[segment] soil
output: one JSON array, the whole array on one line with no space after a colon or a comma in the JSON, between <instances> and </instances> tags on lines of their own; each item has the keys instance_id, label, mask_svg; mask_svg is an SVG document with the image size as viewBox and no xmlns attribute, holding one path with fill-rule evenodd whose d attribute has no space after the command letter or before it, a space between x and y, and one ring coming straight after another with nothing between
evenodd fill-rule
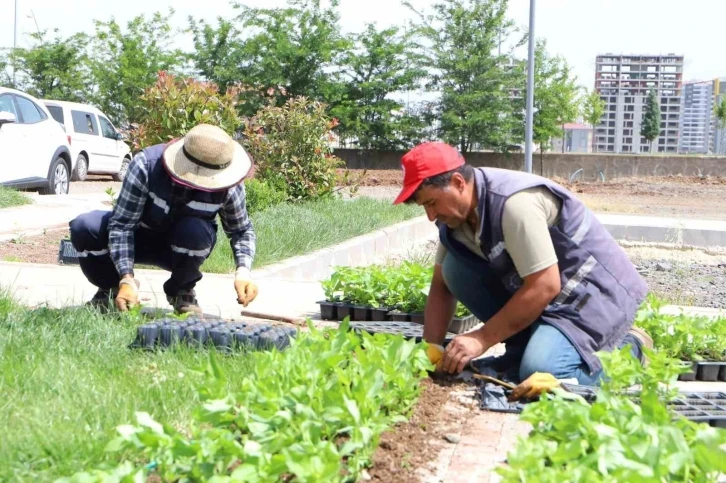
<instances>
[{"instance_id":1,"label":"soil","mask_svg":"<svg viewBox=\"0 0 726 483\"><path fill-rule=\"evenodd\" d=\"M69 238L69 229L62 229L60 230L51 230L47 231L41 235L33 236L19 236L10 241L4 242L0 242L0 261L21 262L43 264L58 264L58 258L61 240Z\"/></svg>"},{"instance_id":2,"label":"soil","mask_svg":"<svg viewBox=\"0 0 726 483\"><path fill-rule=\"evenodd\" d=\"M460 434L471 411L463 403L454 399L453 392L468 387L466 383L452 381L448 379L424 379L421 383L423 387L421 395L410 419L405 423L397 425L394 430L383 433L380 438L379 445L374 454L372 467L367 470L373 481L405 483L414 483L421 480L415 471L424 467L437 456L440 448L447 443L445 439L447 435Z\"/></svg>"}]
</instances>

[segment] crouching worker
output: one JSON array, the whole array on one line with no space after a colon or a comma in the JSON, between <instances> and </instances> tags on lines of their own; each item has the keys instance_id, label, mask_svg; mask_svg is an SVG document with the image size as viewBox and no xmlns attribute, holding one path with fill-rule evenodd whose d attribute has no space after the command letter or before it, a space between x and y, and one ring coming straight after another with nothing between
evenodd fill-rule
<instances>
[{"instance_id":1,"label":"crouching worker","mask_svg":"<svg viewBox=\"0 0 726 483\"><path fill-rule=\"evenodd\" d=\"M425 143L414 148L401 159L404 172L403 188L394 203L414 202L423 207L428 217L439 228L439 245L425 313L424 338L429 344L430 359L442 372L457 373L497 343L505 343L506 353L495 361L493 369L511 374L524 384L518 392L531 397L556 380L574 378L581 384L596 385L602 376L602 366L594 352L612 350L630 343L632 352L643 362L643 347L653 347L649 335L633 327L635 315L647 292L646 284L623 250L587 208L565 188L543 177L517 171L470 167L453 147L442 143ZM454 337L445 350L441 347L458 300L485 324L480 329Z\"/></svg>"},{"instance_id":2,"label":"crouching worker","mask_svg":"<svg viewBox=\"0 0 726 483\"><path fill-rule=\"evenodd\" d=\"M193 287L202 279L200 268L215 247L217 231L216 216L220 215L223 228L229 237L237 268L234 283L238 303L245 306L254 300L258 291L250 272L256 248L256 238L246 207L243 181L251 167L251 160L243 148L219 127L203 124L194 127L181 139L145 148L136 155L128 167L114 211L94 211L80 215L70 222L70 235L72 244L79 254L80 267L86 277L99 290L88 304L103 309L115 306L122 312L138 304L139 283L134 278L134 263L152 265L172 272L163 288L169 302L177 313L202 312Z\"/></svg>"}]
</instances>

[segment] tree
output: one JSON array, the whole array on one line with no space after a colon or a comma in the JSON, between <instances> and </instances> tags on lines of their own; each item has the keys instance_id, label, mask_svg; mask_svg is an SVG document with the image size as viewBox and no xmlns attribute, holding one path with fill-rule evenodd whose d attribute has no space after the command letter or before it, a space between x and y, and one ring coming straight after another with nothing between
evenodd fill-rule
<instances>
[{"instance_id":1,"label":"tree","mask_svg":"<svg viewBox=\"0 0 726 483\"><path fill-rule=\"evenodd\" d=\"M506 18L508 0L442 0L432 5L433 14L427 15L416 12L410 4L405 4L420 16L417 31L421 40L420 48L425 67L432 73L428 89L439 92L441 96L436 109L441 121L441 137L445 141L459 146L460 152L465 153L476 146L506 150L512 141L512 134L516 129L515 104L512 99L520 65L511 63L513 45L502 53L501 46L515 30L513 22Z\"/></svg>"},{"instance_id":2,"label":"tree","mask_svg":"<svg viewBox=\"0 0 726 483\"><path fill-rule=\"evenodd\" d=\"M416 121L404 108L403 103L392 98L394 94L415 88L416 84L425 74L412 54L412 47L408 37L400 34L398 28L393 27L378 31L374 24L368 24L365 31L355 36L355 48L344 54L337 84L338 92L331 96L331 114L339 119L338 134L344 139L355 139L362 149L385 150L404 149L410 147L404 138L415 138Z\"/></svg>"},{"instance_id":3,"label":"tree","mask_svg":"<svg viewBox=\"0 0 726 483\"><path fill-rule=\"evenodd\" d=\"M234 7L242 11L237 20L241 23L241 31L252 33L235 48L233 59L238 72L238 78L257 88L257 95L247 101L246 114L251 115L264 105L265 93L272 89L276 92L278 107L291 98L301 96L316 100L323 100L331 84L331 71L339 62L339 57L346 52L351 43L340 33L338 8L338 0L332 0L329 7L323 8L320 0L289 0L286 8L253 8L237 3Z\"/></svg>"},{"instance_id":4,"label":"tree","mask_svg":"<svg viewBox=\"0 0 726 483\"><path fill-rule=\"evenodd\" d=\"M30 34L36 45L30 48L18 48L10 53L9 60L16 68L18 76L16 80L17 88L37 97L57 100L83 102L87 99L90 81L86 53L87 36L83 34L77 34L65 39L60 37L57 29L54 29L55 37L51 40L46 39L48 30Z\"/></svg>"},{"instance_id":5,"label":"tree","mask_svg":"<svg viewBox=\"0 0 726 483\"><path fill-rule=\"evenodd\" d=\"M244 62L241 57L242 49L242 44L240 39L241 33L236 27L234 22L218 17L218 26L215 28L203 21L197 21L190 15L189 22L195 48L191 56L192 61L197 72L205 80L216 83L222 89L241 81L238 67Z\"/></svg>"},{"instance_id":6,"label":"tree","mask_svg":"<svg viewBox=\"0 0 726 483\"><path fill-rule=\"evenodd\" d=\"M650 152L653 153L653 141L660 135L661 129L661 113L659 104L655 90L651 89L648 94L645 105L645 111L641 123L640 135L650 142Z\"/></svg>"},{"instance_id":7,"label":"tree","mask_svg":"<svg viewBox=\"0 0 726 483\"><path fill-rule=\"evenodd\" d=\"M541 161L544 150L549 147L552 139L561 136L564 144L564 124L575 120L579 111L579 88L567 62L561 57L548 54L545 41L538 41L535 53L535 79L533 133L533 141L540 145Z\"/></svg>"},{"instance_id":8,"label":"tree","mask_svg":"<svg viewBox=\"0 0 726 483\"><path fill-rule=\"evenodd\" d=\"M602 117L605 111L606 104L597 91L593 90L583 99L583 117L586 122L592 126L593 130L593 137L592 142L593 152L596 152L596 126L602 122Z\"/></svg>"},{"instance_id":9,"label":"tree","mask_svg":"<svg viewBox=\"0 0 726 483\"><path fill-rule=\"evenodd\" d=\"M170 47L174 36L169 21L174 12L171 8L167 17L157 11L148 19L142 14L127 22L125 31L113 18L107 22L95 21L95 35L91 43L92 52L90 65L96 91L91 98L118 125L138 123L142 114L139 99L146 88L154 84L160 71L179 72L185 61L185 56L181 51Z\"/></svg>"}]
</instances>

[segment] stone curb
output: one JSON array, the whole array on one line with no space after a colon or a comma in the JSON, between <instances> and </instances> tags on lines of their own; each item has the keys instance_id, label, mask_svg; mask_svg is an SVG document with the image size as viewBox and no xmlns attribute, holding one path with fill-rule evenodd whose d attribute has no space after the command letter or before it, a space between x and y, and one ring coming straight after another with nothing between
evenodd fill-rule
<instances>
[{"instance_id":1,"label":"stone curb","mask_svg":"<svg viewBox=\"0 0 726 483\"><path fill-rule=\"evenodd\" d=\"M596 214L598 219L614 238L621 240L643 242L665 243L690 246L705 247L726 246L726 222L721 220L681 219L641 216L600 214Z\"/></svg>"},{"instance_id":2,"label":"stone curb","mask_svg":"<svg viewBox=\"0 0 726 483\"><path fill-rule=\"evenodd\" d=\"M340 244L313 252L308 254L290 258L263 268L253 270L254 279L269 278L283 278L287 280L312 281L324 280L332 274L335 266L359 266L368 264L392 250L401 248L411 241L431 238L436 235L436 226L425 217L421 216L348 240Z\"/></svg>"}]
</instances>

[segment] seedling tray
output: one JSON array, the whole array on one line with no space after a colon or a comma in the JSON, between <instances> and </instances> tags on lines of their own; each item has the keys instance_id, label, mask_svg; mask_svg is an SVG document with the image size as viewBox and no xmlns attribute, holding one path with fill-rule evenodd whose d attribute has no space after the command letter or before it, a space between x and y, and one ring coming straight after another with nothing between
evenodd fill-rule
<instances>
[{"instance_id":1,"label":"seedling tray","mask_svg":"<svg viewBox=\"0 0 726 483\"><path fill-rule=\"evenodd\" d=\"M468 331L481 322L473 314L465 317L460 317L454 318L449 326L448 331L455 334L460 334ZM423 324L424 320L423 314L417 313L405 313L397 311L393 311L389 313L389 315L392 321L396 321L403 322L408 321Z\"/></svg>"},{"instance_id":2,"label":"seedling tray","mask_svg":"<svg viewBox=\"0 0 726 483\"><path fill-rule=\"evenodd\" d=\"M129 347L150 350L166 349L181 344L197 348L212 347L225 351L244 350L269 350L275 347L279 350L283 350L289 345L290 339L296 335L296 329L291 327L280 327L267 324L250 324L229 322L221 319L203 320L196 317L190 317L184 320L172 318L164 318L156 320L138 327L136 338Z\"/></svg>"},{"instance_id":3,"label":"seedling tray","mask_svg":"<svg viewBox=\"0 0 726 483\"><path fill-rule=\"evenodd\" d=\"M726 428L726 393L718 392L682 392L672 401L668 405L669 409L673 411L676 416L681 416L695 422L704 422L715 427ZM582 386L562 384L563 388L584 398L589 402L595 401L597 388L590 386ZM637 395L635 391L630 391L625 394Z\"/></svg>"},{"instance_id":4,"label":"seedling tray","mask_svg":"<svg viewBox=\"0 0 726 483\"><path fill-rule=\"evenodd\" d=\"M412 322L351 322L350 327L352 330L363 331L373 334L380 333L385 333L397 335L400 334L409 339L414 339L418 342L423 341L423 325ZM447 343L455 337L456 334L448 332L445 337L445 343Z\"/></svg>"},{"instance_id":5,"label":"seedling tray","mask_svg":"<svg viewBox=\"0 0 726 483\"><path fill-rule=\"evenodd\" d=\"M60 241L59 251L58 258L58 263L66 265L79 265L79 257L77 252L72 245L70 240L65 239Z\"/></svg>"},{"instance_id":6,"label":"seedling tray","mask_svg":"<svg viewBox=\"0 0 726 483\"><path fill-rule=\"evenodd\" d=\"M690 372L680 375L678 380L685 381L719 381L726 382L726 362L699 361L691 362L686 360L685 364L692 364L692 368Z\"/></svg>"}]
</instances>

